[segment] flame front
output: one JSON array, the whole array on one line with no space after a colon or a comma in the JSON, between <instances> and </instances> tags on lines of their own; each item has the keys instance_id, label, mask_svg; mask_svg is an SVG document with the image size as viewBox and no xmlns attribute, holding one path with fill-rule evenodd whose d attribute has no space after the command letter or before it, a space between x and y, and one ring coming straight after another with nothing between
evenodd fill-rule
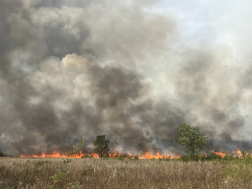
<instances>
[{"instance_id":1,"label":"flame front","mask_svg":"<svg viewBox=\"0 0 252 189\"><path fill-rule=\"evenodd\" d=\"M149 152L147 152L140 157L138 158L141 159L177 159L181 157L179 156L170 156L166 154L162 155L160 155L157 151L156 156L151 155Z\"/></svg>"},{"instance_id":2,"label":"flame front","mask_svg":"<svg viewBox=\"0 0 252 189\"><path fill-rule=\"evenodd\" d=\"M236 151L233 151L230 153L234 154L233 157L236 157L243 158L242 155L241 150L237 149ZM213 148L212 152L213 152L217 155L221 156L223 159L224 157L227 153L217 152L215 152ZM249 154L247 153L244 155L246 156ZM252 158L252 154L251 152L251 156ZM236 153L238 155L235 155Z\"/></svg>"},{"instance_id":3,"label":"flame front","mask_svg":"<svg viewBox=\"0 0 252 189\"><path fill-rule=\"evenodd\" d=\"M215 152L213 148L212 152L213 152L217 155L222 157L223 159L226 154L226 153L219 152ZM233 152L232 151L232 153L233 153Z\"/></svg>"},{"instance_id":4,"label":"flame front","mask_svg":"<svg viewBox=\"0 0 252 189\"><path fill-rule=\"evenodd\" d=\"M176 159L181 157L179 156L170 156L166 154L160 155L157 151L156 155L152 155L148 152L146 152L146 153L139 157L139 159L168 159L166 158L172 159ZM42 158L68 158L68 156L66 155L62 155L58 152L53 152L52 154L42 153L42 155L33 155L35 154L29 155L22 155L19 157L25 157ZM77 158L88 157L99 158L99 154L95 153L87 154L81 151L77 154L74 154L74 157L70 157L73 158ZM118 157L121 155L117 152L113 153L115 154L109 154L109 157L112 158ZM126 154L124 156L128 158L134 158L135 156L130 155Z\"/></svg>"},{"instance_id":5,"label":"flame front","mask_svg":"<svg viewBox=\"0 0 252 189\"><path fill-rule=\"evenodd\" d=\"M181 156L166 155L168 154L159 155L161 154L157 152L156 155L153 155L148 152L147 152L142 155L143 156L137 157L140 159L179 159L180 157ZM68 156L62 154L62 155L58 152L53 152L52 154L42 153L42 155L33 155L35 154L29 155L22 155L19 157L25 157L42 158L47 158L45 157L52 158L68 158ZM79 158L86 157L99 158L99 154L95 153L89 153L91 154L83 153L81 150L78 154L74 154L74 157L70 157L73 158ZM238 149L235 151L230 152L234 154L233 157L236 157L243 158L242 155L241 150ZM224 158L226 154L227 153L219 152L215 152L214 148L212 151L213 152L217 155L222 157L220 158ZM109 158L121 157L119 156L121 155L117 152L113 153L115 154L109 154ZM123 156L129 158L133 158L136 156L134 156L126 154ZM201 156L207 156L205 153ZM246 153L246 157L248 154L249 153ZM252 157L252 152L251 155ZM235 155L236 154L238 155Z\"/></svg>"},{"instance_id":6,"label":"flame front","mask_svg":"<svg viewBox=\"0 0 252 189\"><path fill-rule=\"evenodd\" d=\"M28 157L43 158L68 158L68 156L67 155L63 155L62 153L62 155L58 152L53 152L52 154L42 153L42 155L33 155L35 154L29 155L22 155L19 157ZM74 156L70 158L81 158L86 156L90 156L90 157L92 156L94 158L99 158L99 155L95 153L88 154L82 153L82 152L81 150L78 154L74 154Z\"/></svg>"}]
</instances>

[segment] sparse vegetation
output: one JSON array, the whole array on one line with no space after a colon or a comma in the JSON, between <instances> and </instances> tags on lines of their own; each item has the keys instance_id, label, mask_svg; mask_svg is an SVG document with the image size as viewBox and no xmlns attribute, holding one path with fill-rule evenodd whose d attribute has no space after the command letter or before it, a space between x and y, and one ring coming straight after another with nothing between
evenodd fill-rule
<instances>
[{"instance_id":1,"label":"sparse vegetation","mask_svg":"<svg viewBox=\"0 0 252 189\"><path fill-rule=\"evenodd\" d=\"M61 178L62 177L67 173L68 169L68 163L70 163L72 159L70 159L70 157L74 157L77 154L80 147L79 145L83 144L83 141L80 141L80 142L74 145L73 146L73 150L70 150L69 154L68 152L67 154L68 158L63 158L63 165L58 165L56 166L56 170L57 170L55 175L49 177L52 181L53 179L53 185L47 186L47 188L53 188L57 187L58 188L57 186ZM68 186L68 189L77 189L81 186L80 185L78 181L77 181L73 183L69 183L70 188ZM38 167L44 164L44 162L39 161L36 165L36 167Z\"/></svg>"}]
</instances>

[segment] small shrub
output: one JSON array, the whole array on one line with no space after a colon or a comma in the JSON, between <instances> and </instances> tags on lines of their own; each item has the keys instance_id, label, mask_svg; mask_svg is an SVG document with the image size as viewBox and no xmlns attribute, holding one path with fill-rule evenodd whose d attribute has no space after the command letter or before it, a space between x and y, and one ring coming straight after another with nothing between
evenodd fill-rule
<instances>
[{"instance_id":1,"label":"small shrub","mask_svg":"<svg viewBox=\"0 0 252 189\"><path fill-rule=\"evenodd\" d=\"M68 186L68 189L78 189L81 187L80 183L78 181L74 183L69 183L70 188Z\"/></svg>"},{"instance_id":2,"label":"small shrub","mask_svg":"<svg viewBox=\"0 0 252 189\"><path fill-rule=\"evenodd\" d=\"M119 160L124 160L126 158L122 156L120 156L116 158Z\"/></svg>"},{"instance_id":3,"label":"small shrub","mask_svg":"<svg viewBox=\"0 0 252 189\"><path fill-rule=\"evenodd\" d=\"M133 159L135 160L139 160L138 154L136 157L135 155Z\"/></svg>"},{"instance_id":4,"label":"small shrub","mask_svg":"<svg viewBox=\"0 0 252 189\"><path fill-rule=\"evenodd\" d=\"M204 161L211 161L218 160L222 160L222 157L219 155L218 155L215 153L211 151L210 152L209 151L205 157L204 155L198 158L199 160Z\"/></svg>"},{"instance_id":5,"label":"small shrub","mask_svg":"<svg viewBox=\"0 0 252 189\"><path fill-rule=\"evenodd\" d=\"M234 156L230 154L226 154L223 158L223 160L228 161L235 160L237 158L235 157Z\"/></svg>"},{"instance_id":6,"label":"small shrub","mask_svg":"<svg viewBox=\"0 0 252 189\"><path fill-rule=\"evenodd\" d=\"M185 161L186 161L186 162L191 160L191 157L187 155L182 155L180 159L178 160Z\"/></svg>"},{"instance_id":7,"label":"small shrub","mask_svg":"<svg viewBox=\"0 0 252 189\"><path fill-rule=\"evenodd\" d=\"M70 159L70 157L74 157L78 152L80 143L81 144L83 144L83 141L80 141L80 142L74 145L73 146L73 150L70 150L69 154L67 153L68 158L62 158L63 162L63 165L57 165L56 168L57 172L56 170L56 174L57 175L48 177L52 180L53 180L53 185L47 186L47 188L54 188L57 184L62 176L67 172L68 163L70 163L72 159ZM79 188L79 184L75 182L76 183L70 183L73 188L74 186L74 189L78 189Z\"/></svg>"}]
</instances>

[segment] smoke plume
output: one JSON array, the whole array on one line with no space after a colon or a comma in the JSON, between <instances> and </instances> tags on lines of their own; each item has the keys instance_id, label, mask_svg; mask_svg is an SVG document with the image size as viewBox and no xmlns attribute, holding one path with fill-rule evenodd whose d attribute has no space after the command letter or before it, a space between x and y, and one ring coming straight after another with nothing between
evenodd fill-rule
<instances>
[{"instance_id":1,"label":"smoke plume","mask_svg":"<svg viewBox=\"0 0 252 189\"><path fill-rule=\"evenodd\" d=\"M92 152L92 143L97 135L105 135L111 142L110 148L128 153L160 152L167 153L179 153L180 148L176 143L176 129L182 123L189 123L195 126L199 126L209 137L208 149L225 150L232 150L239 148L247 150L251 148L248 125L250 121L249 115L241 111L251 100L251 78L252 67L242 69L236 65L236 60L231 49L224 45L214 45L208 42L202 42L195 46L189 46L183 40L177 26L177 22L172 13L169 17L149 10L159 1L146 0L130 1L125 2L121 1L79 0L68 1L64 0L1 0L0 5L0 116L0 155L40 154L44 152L50 153L54 151L65 152L76 142L81 138L85 139L83 151ZM249 113L250 107L246 107Z\"/></svg>"}]
</instances>

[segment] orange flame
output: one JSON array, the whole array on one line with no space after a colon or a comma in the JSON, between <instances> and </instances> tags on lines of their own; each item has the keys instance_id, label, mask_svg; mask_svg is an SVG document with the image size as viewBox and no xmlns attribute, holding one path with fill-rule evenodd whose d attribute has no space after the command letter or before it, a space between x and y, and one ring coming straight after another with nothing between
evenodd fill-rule
<instances>
[{"instance_id":1,"label":"orange flame","mask_svg":"<svg viewBox=\"0 0 252 189\"><path fill-rule=\"evenodd\" d=\"M233 157L236 157L243 158L242 155L241 150L237 149L236 151L232 151L231 153L234 154ZM218 155L222 157L223 159L226 154L226 153L219 152L215 152L214 149L211 151ZM249 154L247 153L244 155L246 156ZM238 154L239 155L234 155L236 154L234 153ZM252 157L252 152L251 155Z\"/></svg>"},{"instance_id":2,"label":"orange flame","mask_svg":"<svg viewBox=\"0 0 252 189\"><path fill-rule=\"evenodd\" d=\"M156 156L151 155L149 152L147 152L140 157L138 158L141 159L177 159L181 157L179 156L170 156L166 154L162 155L160 155L157 151Z\"/></svg>"},{"instance_id":3,"label":"orange flame","mask_svg":"<svg viewBox=\"0 0 252 189\"><path fill-rule=\"evenodd\" d=\"M222 157L220 158L225 158L223 157L227 154L225 153L219 152L215 152L213 148L212 152L213 152L217 155Z\"/></svg>"},{"instance_id":4,"label":"orange flame","mask_svg":"<svg viewBox=\"0 0 252 189\"><path fill-rule=\"evenodd\" d=\"M152 155L148 152L146 152L146 153L139 157L139 159L174 159L180 158L180 156L170 156L166 154L161 155L158 153L155 154L157 155ZM42 155L33 155L35 154L29 155L21 155L20 157L24 158L25 157L43 158L47 158L45 157L52 158L68 158L68 156L66 155L60 155L60 153L58 152L53 152L52 154L42 153ZM74 157L70 157L73 158L77 158L88 157L99 158L99 155L95 153L87 154L81 151L77 154L74 154ZM112 158L118 157L121 155L117 152L113 153L115 154L109 154L109 157ZM126 154L123 156L129 158L134 158L135 156L130 155Z\"/></svg>"},{"instance_id":5,"label":"orange flame","mask_svg":"<svg viewBox=\"0 0 252 189\"><path fill-rule=\"evenodd\" d=\"M156 155L153 155L148 152L147 152L138 158L141 159L179 159L180 157L181 156L177 156L169 155L166 154L160 155L157 151ZM47 158L45 157L52 158L68 158L68 156L62 154L62 155L58 152L53 152L52 154L42 153L42 155L33 155L35 154L29 155L22 155L19 157L26 157L43 158ZM73 158L79 158L86 157L99 158L99 154L95 153L88 154L81 151L77 154L74 154L74 157L70 157ZM242 155L241 150L237 149L236 151L232 151L233 157L236 157L243 158ZM226 153L220 152L215 152L214 148L213 150L211 151L217 155L221 156L221 158L225 158L223 157L227 154ZM113 158L120 157L120 155L116 150L114 154L109 154L109 158ZM133 159L136 156L125 154L124 157L131 158ZM207 156L205 152L204 154L200 155L201 156ZM249 153L246 153L246 157L248 154ZM252 157L252 152L251 155Z\"/></svg>"},{"instance_id":6,"label":"orange flame","mask_svg":"<svg viewBox=\"0 0 252 189\"><path fill-rule=\"evenodd\" d=\"M55 152L55 150L52 154L42 153L42 155L33 155L35 154L29 155L22 155L19 157L31 157L44 158L48 157L49 158L68 158L68 156L66 155L60 155L60 153L59 152ZM99 155L95 153L88 154L82 153L82 152L81 150L78 154L74 154L73 157L70 158L81 158L87 156L91 157L92 155L95 158L99 158Z\"/></svg>"}]
</instances>

